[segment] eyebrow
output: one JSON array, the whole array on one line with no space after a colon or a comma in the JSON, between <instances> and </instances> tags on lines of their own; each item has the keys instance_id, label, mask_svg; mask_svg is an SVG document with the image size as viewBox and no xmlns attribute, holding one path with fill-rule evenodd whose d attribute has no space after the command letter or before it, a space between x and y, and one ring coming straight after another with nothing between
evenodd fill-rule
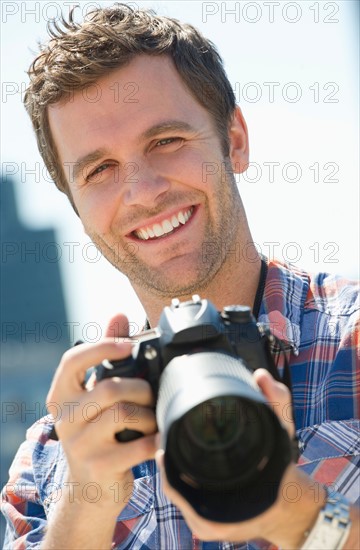
<instances>
[{"instance_id":1,"label":"eyebrow","mask_svg":"<svg viewBox=\"0 0 360 550\"><path fill-rule=\"evenodd\" d=\"M169 132L194 132L195 130L191 125L185 122L176 120L171 120L162 122L153 126L141 134L140 139L148 139L153 137L159 134Z\"/></svg>"},{"instance_id":2,"label":"eyebrow","mask_svg":"<svg viewBox=\"0 0 360 550\"><path fill-rule=\"evenodd\" d=\"M73 181L76 181L80 174L82 174L85 167L90 163L95 162L100 159L106 156L107 150L99 148L81 157L72 164L74 164L72 174Z\"/></svg>"},{"instance_id":3,"label":"eyebrow","mask_svg":"<svg viewBox=\"0 0 360 550\"><path fill-rule=\"evenodd\" d=\"M144 131L140 136L139 140L141 141L150 139L160 134L171 132L195 132L195 129L189 124L185 122L176 120L169 120L157 124ZM107 149L99 148L81 157L74 162L72 174L73 180L76 180L88 164L95 162L108 154Z\"/></svg>"}]
</instances>

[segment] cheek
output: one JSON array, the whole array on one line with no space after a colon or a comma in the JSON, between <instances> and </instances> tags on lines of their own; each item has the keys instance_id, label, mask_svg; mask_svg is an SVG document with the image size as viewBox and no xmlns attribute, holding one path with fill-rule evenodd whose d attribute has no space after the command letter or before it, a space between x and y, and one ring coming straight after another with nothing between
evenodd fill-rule
<instances>
[{"instance_id":1,"label":"cheek","mask_svg":"<svg viewBox=\"0 0 360 550\"><path fill-rule=\"evenodd\" d=\"M118 203L116 195L105 189L105 186L101 187L99 186L96 190L92 189L74 196L76 206L77 206L80 218L86 231L89 230L93 233L102 234L109 233L112 221L118 210Z\"/></svg>"},{"instance_id":2,"label":"cheek","mask_svg":"<svg viewBox=\"0 0 360 550\"><path fill-rule=\"evenodd\" d=\"M219 163L208 160L212 157L194 148L188 147L169 155L160 155L152 161L153 167L161 176L167 178L171 181L176 181L183 184L188 185L196 189L203 190L208 185L207 180L207 172L215 174L219 171Z\"/></svg>"}]
</instances>

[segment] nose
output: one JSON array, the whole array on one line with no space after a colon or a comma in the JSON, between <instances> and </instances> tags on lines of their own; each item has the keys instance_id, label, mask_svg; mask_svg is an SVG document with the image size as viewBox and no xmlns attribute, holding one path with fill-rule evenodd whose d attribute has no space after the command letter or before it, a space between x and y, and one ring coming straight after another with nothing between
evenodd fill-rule
<instances>
[{"instance_id":1,"label":"nose","mask_svg":"<svg viewBox=\"0 0 360 550\"><path fill-rule=\"evenodd\" d=\"M139 205L150 207L156 205L163 194L167 192L170 186L169 181L154 170L154 168L147 163L129 162L124 167L124 178L123 182L124 186L123 199L123 203L128 206Z\"/></svg>"}]
</instances>

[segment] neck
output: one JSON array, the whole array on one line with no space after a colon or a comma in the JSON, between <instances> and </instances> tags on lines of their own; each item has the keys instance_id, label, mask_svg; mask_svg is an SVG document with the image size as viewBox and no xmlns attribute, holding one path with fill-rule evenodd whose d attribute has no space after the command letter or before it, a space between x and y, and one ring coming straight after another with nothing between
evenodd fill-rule
<instances>
[{"instance_id":1,"label":"neck","mask_svg":"<svg viewBox=\"0 0 360 550\"><path fill-rule=\"evenodd\" d=\"M244 305L253 308L260 277L261 259L257 252L255 247L250 251L250 246L248 246L247 251L251 260L241 258L230 258L222 267L210 283L197 291L201 298L205 298L211 301L220 312L224 306L233 304ZM164 307L170 305L171 299L177 296L161 297L152 295L140 288L134 287L141 302L145 310L151 326L154 327L158 324L160 315ZM192 295L190 294L186 296L181 296L181 301L190 300Z\"/></svg>"}]
</instances>

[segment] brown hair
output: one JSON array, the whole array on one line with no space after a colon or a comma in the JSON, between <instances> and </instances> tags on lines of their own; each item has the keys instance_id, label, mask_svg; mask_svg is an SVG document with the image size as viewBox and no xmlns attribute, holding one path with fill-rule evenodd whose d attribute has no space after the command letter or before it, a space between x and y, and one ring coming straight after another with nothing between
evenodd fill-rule
<instances>
[{"instance_id":1,"label":"brown hair","mask_svg":"<svg viewBox=\"0 0 360 550\"><path fill-rule=\"evenodd\" d=\"M74 21L74 8L70 13L67 21L62 15L61 24L53 20L48 27L50 38L49 42L40 46L40 53L30 67L28 74L31 79L25 95L24 103L33 123L40 153L51 176L59 189L67 194L74 207L65 174L59 159L48 121L47 106L68 99L74 91L83 89L111 71L127 64L137 55L143 53L155 55L167 54L172 58L179 74L195 98L212 116L220 136L224 155L228 155L228 129L235 107L235 97L224 70L221 58L213 44L205 38L191 25L181 23L175 19L157 15L151 10L135 10L125 4L115 4L114 6L93 10L86 15L84 21L80 24Z\"/></svg>"}]
</instances>

